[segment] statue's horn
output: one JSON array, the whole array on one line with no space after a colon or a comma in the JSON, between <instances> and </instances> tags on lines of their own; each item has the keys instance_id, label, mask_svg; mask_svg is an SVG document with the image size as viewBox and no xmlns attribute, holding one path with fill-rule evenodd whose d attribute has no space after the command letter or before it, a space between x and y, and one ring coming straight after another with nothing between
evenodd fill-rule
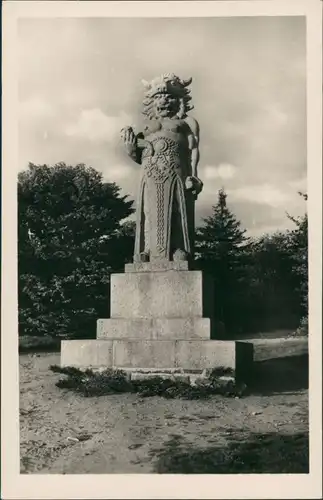
<instances>
[{"instance_id":1,"label":"statue's horn","mask_svg":"<svg viewBox=\"0 0 323 500\"><path fill-rule=\"evenodd\" d=\"M185 87L189 86L192 82L192 77L191 77L187 79L183 79L182 82L183 86Z\"/></svg>"}]
</instances>

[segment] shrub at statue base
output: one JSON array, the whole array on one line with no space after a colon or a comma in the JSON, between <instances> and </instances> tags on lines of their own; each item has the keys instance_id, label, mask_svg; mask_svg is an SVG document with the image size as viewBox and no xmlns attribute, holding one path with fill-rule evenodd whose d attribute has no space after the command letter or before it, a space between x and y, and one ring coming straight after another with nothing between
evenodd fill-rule
<instances>
[{"instance_id":1,"label":"shrub at statue base","mask_svg":"<svg viewBox=\"0 0 323 500\"><path fill-rule=\"evenodd\" d=\"M104 396L119 393L136 393L143 397L147 397L158 396L170 399L174 398L191 399L204 399L217 394L228 397L240 397L245 394L247 388L245 384L237 384L232 377L223 375L222 372L214 371L210 373L207 377L196 379L194 385L189 381L178 379L165 378L161 376L153 376L149 378L135 379L131 379L131 374L121 370L113 369L108 369L96 372L89 369L83 370L73 367L61 367L54 365L49 368L54 372L60 373L66 377L59 380L56 384L59 388L73 391L83 395L85 397L91 397Z\"/></svg>"}]
</instances>

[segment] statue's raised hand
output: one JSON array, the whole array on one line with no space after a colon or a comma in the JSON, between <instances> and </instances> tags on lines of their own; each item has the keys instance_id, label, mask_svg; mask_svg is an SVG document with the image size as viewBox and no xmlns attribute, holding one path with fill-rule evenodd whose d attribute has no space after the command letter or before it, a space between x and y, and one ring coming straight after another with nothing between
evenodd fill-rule
<instances>
[{"instance_id":1,"label":"statue's raised hand","mask_svg":"<svg viewBox=\"0 0 323 500\"><path fill-rule=\"evenodd\" d=\"M136 153L137 143L137 139L132 127L126 127L121 130L121 137L124 143L124 146L126 150L128 155L133 157Z\"/></svg>"}]
</instances>

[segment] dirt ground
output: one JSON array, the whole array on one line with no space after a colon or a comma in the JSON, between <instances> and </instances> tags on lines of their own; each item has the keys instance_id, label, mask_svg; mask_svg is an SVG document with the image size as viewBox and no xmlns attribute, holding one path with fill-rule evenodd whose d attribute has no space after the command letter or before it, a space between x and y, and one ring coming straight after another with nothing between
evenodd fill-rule
<instances>
[{"instance_id":1,"label":"dirt ground","mask_svg":"<svg viewBox=\"0 0 323 500\"><path fill-rule=\"evenodd\" d=\"M134 394L113 395L95 398L84 398L56 387L55 383L60 377L49 370L50 365L59 363L59 353L49 354L30 354L20 355L20 431L21 473L53 473L59 474L112 473L199 472L224 473L245 471L274 472L306 472L307 464L308 400L306 376L301 374L299 368L286 363L286 358L280 358L274 367L266 362L262 362L262 373L268 372L267 384L259 383L252 394L240 399L215 396L205 401L166 400L158 397L142 398ZM264 351L259 350L259 360L264 358ZM277 377L271 376L273 369Z\"/></svg>"}]
</instances>

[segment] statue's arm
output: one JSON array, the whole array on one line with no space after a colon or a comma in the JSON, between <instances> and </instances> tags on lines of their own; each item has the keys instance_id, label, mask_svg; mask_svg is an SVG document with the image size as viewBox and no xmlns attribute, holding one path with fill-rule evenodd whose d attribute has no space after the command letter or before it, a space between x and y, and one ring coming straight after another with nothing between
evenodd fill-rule
<instances>
[{"instance_id":1,"label":"statue's arm","mask_svg":"<svg viewBox=\"0 0 323 500\"><path fill-rule=\"evenodd\" d=\"M199 144L200 136L199 125L197 121L191 117L187 117L185 120L189 128L188 142L191 153L191 159L192 177L198 177L198 171L197 169L200 157L199 150Z\"/></svg>"},{"instance_id":2,"label":"statue's arm","mask_svg":"<svg viewBox=\"0 0 323 500\"><path fill-rule=\"evenodd\" d=\"M185 121L189 128L188 137L188 143L191 154L191 168L192 174L188 178L186 182L186 188L192 190L196 200L203 187L203 182L199 179L198 174L198 169L197 169L200 157L199 152L199 137L200 135L198 122L194 119L188 116Z\"/></svg>"}]
</instances>

